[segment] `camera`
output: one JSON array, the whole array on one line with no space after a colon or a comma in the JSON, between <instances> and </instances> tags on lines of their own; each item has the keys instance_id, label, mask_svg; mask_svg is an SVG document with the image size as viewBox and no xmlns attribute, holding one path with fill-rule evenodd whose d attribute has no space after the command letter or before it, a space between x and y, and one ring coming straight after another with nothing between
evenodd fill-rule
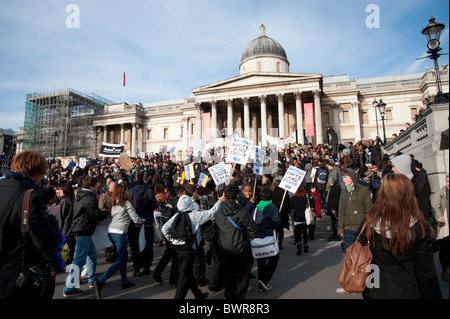
<instances>
[{"instance_id":1,"label":"camera","mask_svg":"<svg viewBox=\"0 0 450 319\"><path fill-rule=\"evenodd\" d=\"M42 272L37 266L34 266L19 274L18 278L16 279L15 286L18 288L31 287L34 289L39 289L44 285L44 281L43 277Z\"/></svg>"}]
</instances>

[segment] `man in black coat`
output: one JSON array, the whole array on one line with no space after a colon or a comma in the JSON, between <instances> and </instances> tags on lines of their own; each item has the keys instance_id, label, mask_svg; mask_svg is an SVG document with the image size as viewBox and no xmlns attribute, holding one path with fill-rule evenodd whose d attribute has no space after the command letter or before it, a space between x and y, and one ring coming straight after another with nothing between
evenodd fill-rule
<instances>
[{"instance_id":1,"label":"man in black coat","mask_svg":"<svg viewBox=\"0 0 450 319\"><path fill-rule=\"evenodd\" d=\"M414 190L417 200L419 208L423 215L426 221L430 221L431 211L431 188L426 171L423 168L422 164L416 160L411 161L411 170L414 176L411 180L414 186Z\"/></svg>"},{"instance_id":2,"label":"man in black coat","mask_svg":"<svg viewBox=\"0 0 450 319\"><path fill-rule=\"evenodd\" d=\"M226 299L244 299L248 288L253 260L250 244L250 242L256 235L257 228L255 223L249 214L237 202L239 191L238 186L231 184L226 187L224 192L227 200L223 204L216 213L215 224L217 229L216 234L217 246L220 262L223 267L224 272L225 292L224 294Z\"/></svg>"},{"instance_id":3,"label":"man in black coat","mask_svg":"<svg viewBox=\"0 0 450 319\"><path fill-rule=\"evenodd\" d=\"M333 151L333 157L336 157L338 153L338 144L339 140L337 132L330 126L327 127L328 140L328 144L332 147Z\"/></svg>"},{"instance_id":4,"label":"man in black coat","mask_svg":"<svg viewBox=\"0 0 450 319\"><path fill-rule=\"evenodd\" d=\"M19 299L41 298L41 291L32 290L31 286L20 290L15 286L15 282L21 272L43 262L42 252L54 249L58 243L58 230L55 216L46 214L47 209L42 195L38 190L38 186L48 167L46 159L40 154L31 150L17 154L12 161L11 169L0 182L0 299ZM21 232L21 218L23 198L27 189L34 189L30 199L30 208L28 216L29 231L25 238L25 263L22 269L23 245L23 236Z\"/></svg>"},{"instance_id":5,"label":"man in black coat","mask_svg":"<svg viewBox=\"0 0 450 319\"><path fill-rule=\"evenodd\" d=\"M327 215L330 215L331 219L332 236L327 241L337 241L341 239L338 235L338 211L341 188L339 184L334 177L329 177L328 181L330 188L327 195Z\"/></svg>"}]
</instances>

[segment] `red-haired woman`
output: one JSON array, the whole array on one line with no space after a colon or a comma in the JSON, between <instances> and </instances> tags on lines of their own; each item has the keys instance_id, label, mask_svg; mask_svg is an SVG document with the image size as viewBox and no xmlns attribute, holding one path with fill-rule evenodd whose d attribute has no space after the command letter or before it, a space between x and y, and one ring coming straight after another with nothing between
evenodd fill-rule
<instances>
[{"instance_id":1,"label":"red-haired woman","mask_svg":"<svg viewBox=\"0 0 450 319\"><path fill-rule=\"evenodd\" d=\"M431 234L432 230L419 209L412 184L408 177L402 174L389 173L383 178L382 185L378 192L376 201L372 207L365 215L366 229L365 234L369 242L373 256L372 265L375 271L368 277L373 279L372 287L367 287L363 294L363 298L409 299L428 298L442 298L441 292L434 263Z\"/></svg>"}]
</instances>

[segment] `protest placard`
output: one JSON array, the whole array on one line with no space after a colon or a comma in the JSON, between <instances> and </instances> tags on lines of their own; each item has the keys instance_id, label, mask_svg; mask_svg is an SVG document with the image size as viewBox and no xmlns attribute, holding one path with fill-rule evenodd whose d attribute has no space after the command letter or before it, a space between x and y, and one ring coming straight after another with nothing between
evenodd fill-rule
<instances>
[{"instance_id":1,"label":"protest placard","mask_svg":"<svg viewBox=\"0 0 450 319\"><path fill-rule=\"evenodd\" d=\"M216 185L219 185L227 181L229 177L230 173L230 169L224 162L220 162L220 163L210 167L208 169Z\"/></svg>"},{"instance_id":2,"label":"protest placard","mask_svg":"<svg viewBox=\"0 0 450 319\"><path fill-rule=\"evenodd\" d=\"M265 151L258 147L255 147L254 160L254 173L258 175L262 176L263 172L263 168Z\"/></svg>"},{"instance_id":3,"label":"protest placard","mask_svg":"<svg viewBox=\"0 0 450 319\"><path fill-rule=\"evenodd\" d=\"M205 187L206 187L206 184L208 180L208 176L203 173L200 173L200 176L198 181L198 185Z\"/></svg>"},{"instance_id":4,"label":"protest placard","mask_svg":"<svg viewBox=\"0 0 450 319\"><path fill-rule=\"evenodd\" d=\"M191 179L194 179L195 177L194 167L192 163L184 166L185 174L185 178L187 181Z\"/></svg>"},{"instance_id":5,"label":"protest placard","mask_svg":"<svg viewBox=\"0 0 450 319\"><path fill-rule=\"evenodd\" d=\"M226 161L231 162L237 163L242 165L246 165L251 152L253 141L242 138L239 138L235 137L232 142L229 150L227 153Z\"/></svg>"},{"instance_id":6,"label":"protest placard","mask_svg":"<svg viewBox=\"0 0 450 319\"><path fill-rule=\"evenodd\" d=\"M119 163L121 167L122 168L126 170L132 169L133 167L133 162L123 154L119 156Z\"/></svg>"},{"instance_id":7,"label":"protest placard","mask_svg":"<svg viewBox=\"0 0 450 319\"><path fill-rule=\"evenodd\" d=\"M295 193L302 182L304 177L306 174L306 172L294 166L289 166L289 168L283 178L279 186L280 187L292 193Z\"/></svg>"}]
</instances>

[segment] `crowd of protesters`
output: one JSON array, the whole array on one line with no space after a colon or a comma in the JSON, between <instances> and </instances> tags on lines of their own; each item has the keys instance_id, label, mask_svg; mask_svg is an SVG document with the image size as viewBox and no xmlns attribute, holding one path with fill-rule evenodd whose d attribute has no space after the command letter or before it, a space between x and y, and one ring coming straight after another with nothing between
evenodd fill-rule
<instances>
[{"instance_id":1,"label":"crowd of protesters","mask_svg":"<svg viewBox=\"0 0 450 319\"><path fill-rule=\"evenodd\" d=\"M126 275L126 262L133 261L133 276L150 275L152 267L154 280L163 284L162 272L171 260L169 283L177 283L176 298L185 298L188 289L192 290L196 298L208 297L197 288L207 286L213 291L225 290L225 298L244 298L250 276L258 276L258 290L262 292L272 289L270 281L276 269L280 256L258 259L258 275L250 272L253 261L248 242L262 232L270 233L274 228L279 246L283 250L284 231L293 228L297 255L309 253L309 240L315 240L315 224L306 222L305 212L310 208L316 220L325 214L331 216L331 234L328 241L342 241L343 252L352 243L365 216L376 201L385 176L396 173L406 175L411 182L426 223L432 225L436 231L446 226L446 232L442 230L434 251L441 251L440 259L443 272L441 277L448 281L448 254L442 252L449 251L448 230L448 176L446 189L437 192L436 205L431 205L431 190L423 166L409 155L399 155L392 159L382 153L380 140L362 141L345 145L332 138L329 144L293 144L277 151L277 161L260 176L253 173L252 164L242 165L237 164L227 184L228 189L223 185L216 185L210 177L204 187L197 184L201 173L209 175L208 167L218 163L201 161L173 162L170 157L161 153L150 154L144 158L132 158L133 168L124 170L118 161L113 159L90 159L82 169L72 160L65 168L59 160L48 162L48 169L36 187L43 193L53 188L57 195L45 204L54 212L61 232L65 236L70 249L67 264L75 263L80 267L88 263L88 282L100 299L103 284L115 271L120 270L123 290L133 286ZM91 237L93 230L73 232L75 216L80 208L79 197L90 193L90 203L85 203L95 214L94 224L106 218L113 218L114 226L109 232L113 248L108 251L109 260L114 263L99 279L96 273L96 258ZM177 254L166 241L167 227L159 212L166 203L171 203L175 211L183 209L199 212L208 212L208 217L191 215L198 222L193 227L198 228L198 242L194 250L195 256ZM306 173L302 184L294 194L285 191L278 186L290 165L303 169ZM239 233L239 222L246 230L240 237L243 243L227 242L226 235L230 228ZM136 242L140 227L146 227L147 247L141 253ZM153 263L153 244L167 246L158 266ZM190 162L194 163L195 177L187 180L183 167ZM82 289L65 287L63 293L65 297L83 293ZM220 216L236 216L236 229L231 225L221 226L226 220ZM215 264L211 280L205 277L205 264ZM251 217L256 211L261 213L261 217ZM428 294L421 297L435 297L439 294ZM132 256L128 260L128 248ZM140 199L145 192L146 200ZM177 259L183 260L179 265Z\"/></svg>"}]
</instances>

